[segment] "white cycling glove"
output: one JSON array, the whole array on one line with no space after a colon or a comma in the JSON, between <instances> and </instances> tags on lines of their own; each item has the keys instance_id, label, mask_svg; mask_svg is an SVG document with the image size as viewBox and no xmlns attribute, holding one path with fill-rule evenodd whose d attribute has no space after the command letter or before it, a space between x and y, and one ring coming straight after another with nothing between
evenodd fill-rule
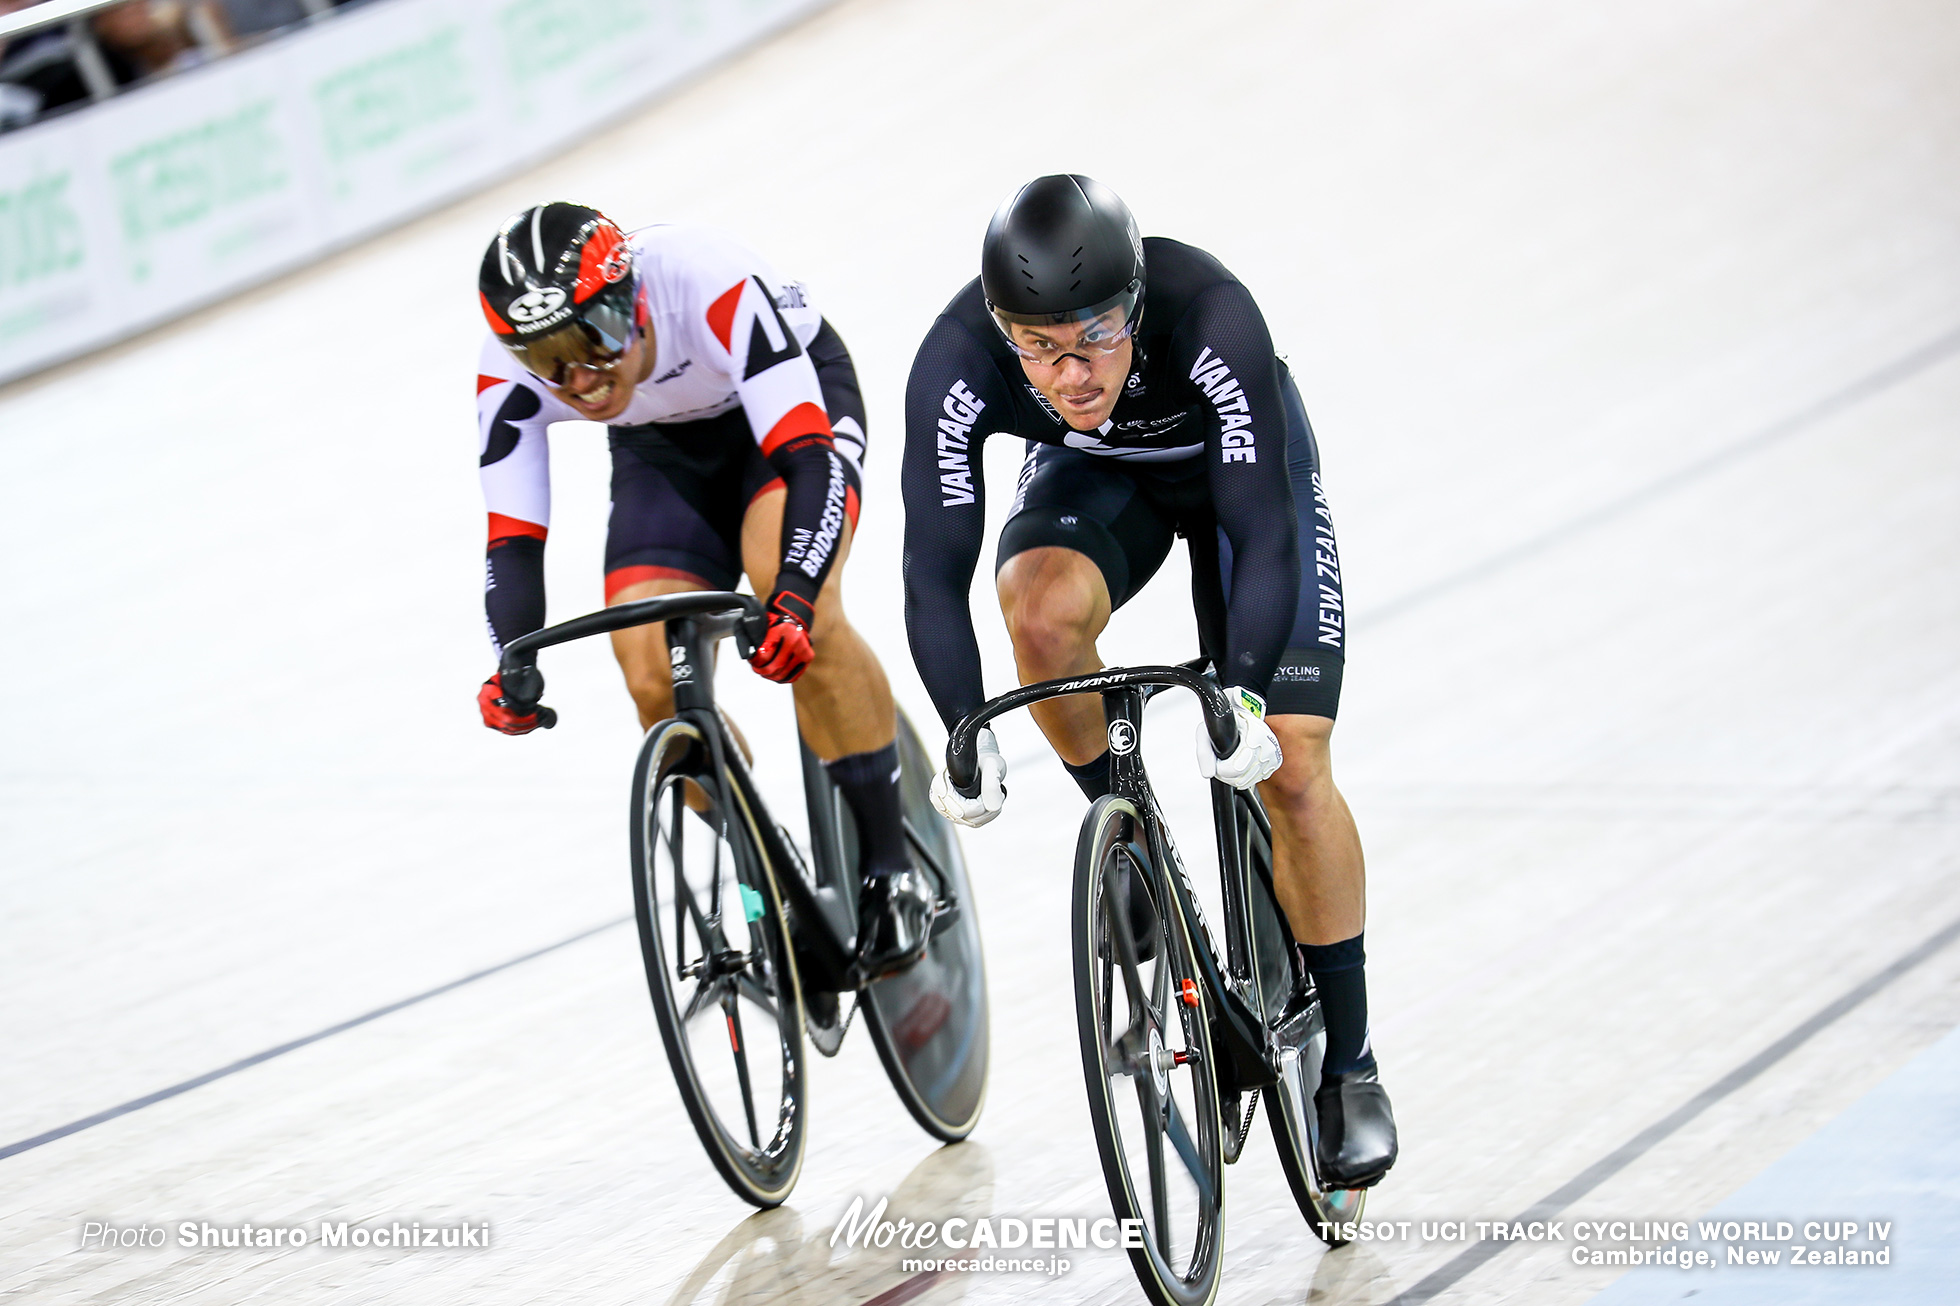
<instances>
[{"instance_id":1,"label":"white cycling glove","mask_svg":"<svg viewBox=\"0 0 1960 1306\"><path fill-rule=\"evenodd\" d=\"M1239 742L1234 752L1221 760L1215 754L1204 721L1200 720L1197 730L1197 760L1200 774L1241 790L1249 790L1275 772L1282 763L1282 753L1278 740L1264 719L1265 705L1262 696L1243 688L1228 688L1227 692L1239 727Z\"/></svg>"},{"instance_id":2,"label":"white cycling glove","mask_svg":"<svg viewBox=\"0 0 1960 1306\"><path fill-rule=\"evenodd\" d=\"M978 796L970 799L960 794L942 767L929 787L931 800L936 809L949 820L970 828L982 826L994 819L1002 809L1006 794L1004 785L1006 765L991 729L983 727L977 735L977 754L980 789Z\"/></svg>"}]
</instances>

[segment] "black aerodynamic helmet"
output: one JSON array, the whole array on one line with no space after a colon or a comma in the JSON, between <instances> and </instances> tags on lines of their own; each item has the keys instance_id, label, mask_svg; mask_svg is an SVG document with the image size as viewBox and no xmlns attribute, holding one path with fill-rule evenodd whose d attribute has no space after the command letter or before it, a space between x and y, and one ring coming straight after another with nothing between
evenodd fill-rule
<instances>
[{"instance_id":1,"label":"black aerodynamic helmet","mask_svg":"<svg viewBox=\"0 0 1960 1306\"><path fill-rule=\"evenodd\" d=\"M1123 309L1122 334L1134 329L1141 315L1145 288L1145 262L1139 229L1127 205L1112 190L1091 178L1073 173L1043 176L1024 185L1002 203L989 223L982 249L981 284L989 308L1004 336L1012 324L1043 327L1096 318L1116 308Z\"/></svg>"},{"instance_id":2,"label":"black aerodynamic helmet","mask_svg":"<svg viewBox=\"0 0 1960 1306\"><path fill-rule=\"evenodd\" d=\"M529 208L507 220L487 247L478 277L482 309L495 335L532 374L561 385L571 365L603 369L615 364L646 324L634 254L619 226L595 209L556 201Z\"/></svg>"}]
</instances>

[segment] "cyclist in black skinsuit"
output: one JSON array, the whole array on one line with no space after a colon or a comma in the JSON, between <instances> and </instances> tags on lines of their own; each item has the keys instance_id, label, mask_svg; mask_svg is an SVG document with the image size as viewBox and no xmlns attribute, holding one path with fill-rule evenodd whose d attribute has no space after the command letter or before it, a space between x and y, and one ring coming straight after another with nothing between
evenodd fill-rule
<instances>
[{"instance_id":1,"label":"cyclist in black skinsuit","mask_svg":"<svg viewBox=\"0 0 1960 1306\"><path fill-rule=\"evenodd\" d=\"M1319 1094L1321 1177L1335 1187L1374 1184L1396 1159L1395 1127L1368 1038L1363 957L1364 873L1354 822L1332 779L1328 748L1344 669L1345 627L1338 554L1305 408L1249 291L1208 253L1169 239L1144 239L1116 194L1085 176L1047 176L1022 187L996 212L983 247L981 276L956 295L921 344L908 383L904 466L906 614L912 651L922 678L948 726L986 699L966 595L985 532L981 444L990 433L1020 436L1029 442L1012 509L997 546L997 584L1023 684L1102 668L1095 642L1112 612L1137 594L1181 535L1188 541L1200 640L1238 704L1243 744L1231 758L1216 760L1200 731L1200 770L1240 789L1258 785L1274 827L1276 888L1325 1009L1329 1045ZM1077 695L1036 706L1036 720L1091 800L1108 790L1107 742L1098 699ZM965 800L940 776L933 798L952 820L982 825L1001 810L1005 764L983 730L981 796Z\"/></svg>"}]
</instances>

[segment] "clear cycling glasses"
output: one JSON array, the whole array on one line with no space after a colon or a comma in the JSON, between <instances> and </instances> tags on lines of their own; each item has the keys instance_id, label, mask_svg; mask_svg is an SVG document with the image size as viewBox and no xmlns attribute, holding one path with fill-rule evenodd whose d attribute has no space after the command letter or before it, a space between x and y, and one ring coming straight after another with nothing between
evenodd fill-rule
<instances>
[{"instance_id":1,"label":"clear cycling glasses","mask_svg":"<svg viewBox=\"0 0 1960 1306\"><path fill-rule=\"evenodd\" d=\"M573 368L610 372L640 335L636 310L638 277L629 277L605 288L577 309L572 320L563 327L529 340L502 338L502 342L527 370L557 387L566 386Z\"/></svg>"},{"instance_id":2,"label":"clear cycling glasses","mask_svg":"<svg viewBox=\"0 0 1960 1306\"><path fill-rule=\"evenodd\" d=\"M1137 323L1143 288L1140 280L1133 280L1123 291L1101 302L1081 309L1051 314L1019 314L1006 312L989 301L989 310L1010 349L1024 361L1051 368L1072 355L1091 363L1116 352L1132 334Z\"/></svg>"}]
</instances>

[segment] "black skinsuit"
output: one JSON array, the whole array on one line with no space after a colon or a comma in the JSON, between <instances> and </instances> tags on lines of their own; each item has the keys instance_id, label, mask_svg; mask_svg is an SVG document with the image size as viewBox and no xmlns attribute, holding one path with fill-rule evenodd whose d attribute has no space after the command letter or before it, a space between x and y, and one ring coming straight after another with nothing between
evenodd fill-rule
<instances>
[{"instance_id":1,"label":"black skinsuit","mask_svg":"<svg viewBox=\"0 0 1960 1306\"><path fill-rule=\"evenodd\" d=\"M1201 639L1225 682L1269 695L1271 711L1335 716L1344 657L1345 625L1337 553L1305 411L1250 293L1210 255L1174 240L1145 239L1147 290L1130 373L1109 421L1097 431L1073 432L1032 385L987 310L977 278L956 295L921 344L908 383L904 467L906 611L910 643L921 677L948 727L986 699L966 595L983 542L985 498L980 447L987 434L1017 435L1030 441L1012 516L1001 534L999 563L1028 548L1059 545L1085 553L1100 567L1116 607L1135 594L1163 560L1174 534L1188 538Z\"/></svg>"}]
</instances>

